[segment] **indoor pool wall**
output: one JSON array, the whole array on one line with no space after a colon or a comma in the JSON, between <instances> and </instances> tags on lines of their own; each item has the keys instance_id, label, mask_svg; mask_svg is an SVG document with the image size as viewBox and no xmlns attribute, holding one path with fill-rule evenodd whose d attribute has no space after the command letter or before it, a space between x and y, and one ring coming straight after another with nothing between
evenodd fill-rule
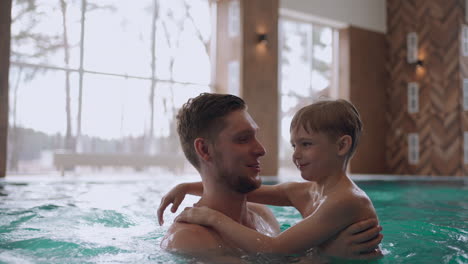
<instances>
[{"instance_id":1,"label":"indoor pool wall","mask_svg":"<svg viewBox=\"0 0 468 264\"><path fill-rule=\"evenodd\" d=\"M155 213L161 197L171 187L180 182L198 180L196 175L175 176L165 172L161 172L156 175L113 175L52 177L38 176L8 177L0 181L0 263L94 263L98 262L119 263L137 262L142 263L188 263L192 261L160 250L159 245L161 239L176 215L166 211L165 224L161 227L157 225ZM393 181L391 176L380 177L384 180L373 180L367 176L357 176L357 184L368 193L378 213L384 236L382 247L386 255L374 263L468 263L468 225L466 221L468 217L468 189L466 181L453 178L432 181L413 179L409 181ZM284 230L300 220L300 216L294 208L271 207ZM179 210L196 202L197 197L188 196ZM272 263L268 258L262 257L247 263ZM283 177L289 181L291 177Z\"/></svg>"}]
</instances>

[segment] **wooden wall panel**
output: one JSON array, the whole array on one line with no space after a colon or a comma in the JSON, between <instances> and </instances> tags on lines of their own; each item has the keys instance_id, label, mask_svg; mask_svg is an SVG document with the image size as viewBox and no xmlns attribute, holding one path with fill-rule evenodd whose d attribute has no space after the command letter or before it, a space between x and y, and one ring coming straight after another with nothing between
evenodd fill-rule
<instances>
[{"instance_id":1,"label":"wooden wall panel","mask_svg":"<svg viewBox=\"0 0 468 264\"><path fill-rule=\"evenodd\" d=\"M463 80L464 78L468 78L468 56L464 57L461 53L460 60L460 82L461 90L460 94L461 93L460 97L464 96L463 95ZM461 125L461 127L462 133L467 132L468 132L468 111L464 111L463 104L463 100L461 97L459 100L460 109L461 113L459 117L459 121ZM461 152L462 154L459 159L460 161L463 166L462 167L463 175L468 175L468 163L464 163L464 155L467 155L467 159L468 157L468 153L464 154L464 153L463 149ZM464 144L468 144L464 142L464 135L462 134L460 142L462 148ZM461 38L461 31L459 37ZM468 24L464 24L467 25L468 27Z\"/></svg>"},{"instance_id":2,"label":"wooden wall panel","mask_svg":"<svg viewBox=\"0 0 468 264\"><path fill-rule=\"evenodd\" d=\"M260 132L259 137L267 151L267 155L262 160L263 167L262 174L266 176L273 175L277 175L278 169L279 119L279 99L278 76L278 30L279 8L279 0L243 0L241 5L243 21L242 29L243 33L242 56L242 96L249 105L249 111L256 121L260 128ZM258 43L258 33L267 34L268 44Z\"/></svg>"},{"instance_id":3,"label":"wooden wall panel","mask_svg":"<svg viewBox=\"0 0 468 264\"><path fill-rule=\"evenodd\" d=\"M5 177L6 172L7 152L8 116L9 107L8 100L9 99L8 92L8 82L10 59L10 43L11 21L11 10L12 0L5 0L0 2L0 73L0 177Z\"/></svg>"},{"instance_id":4,"label":"wooden wall panel","mask_svg":"<svg viewBox=\"0 0 468 264\"><path fill-rule=\"evenodd\" d=\"M386 119L387 105L386 87L388 83L388 73L386 68L387 56L387 46L386 39L384 34L353 27L340 30L340 97L350 100L357 108L360 112L364 127L360 142L355 155L351 160L350 165L350 172L354 173L383 174L387 173L385 140L388 129L388 123Z\"/></svg>"},{"instance_id":5,"label":"wooden wall panel","mask_svg":"<svg viewBox=\"0 0 468 264\"><path fill-rule=\"evenodd\" d=\"M389 103L389 110L387 114L390 125L390 131L387 138L387 164L391 173L400 174L435 175L463 175L463 131L461 119L463 115L460 100L462 93L461 78L460 39L461 26L464 20L465 1L459 0L387 0L387 12L389 56L388 67L390 75L390 82L388 87ZM418 48L419 58L424 61L423 67L408 64L406 60L407 53L406 38L409 32L416 32L418 36ZM407 83L415 80L419 85L419 113L409 114L407 107ZM408 133L419 133L419 162L415 164L408 164L408 148L407 137Z\"/></svg>"}]
</instances>

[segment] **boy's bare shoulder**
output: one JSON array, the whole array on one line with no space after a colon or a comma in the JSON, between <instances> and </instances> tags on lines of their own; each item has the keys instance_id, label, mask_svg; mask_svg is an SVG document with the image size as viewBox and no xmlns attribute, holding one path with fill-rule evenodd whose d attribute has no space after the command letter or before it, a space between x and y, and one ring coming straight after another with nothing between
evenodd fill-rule
<instances>
[{"instance_id":1,"label":"boy's bare shoulder","mask_svg":"<svg viewBox=\"0 0 468 264\"><path fill-rule=\"evenodd\" d=\"M162 249L184 253L193 254L206 252L221 249L223 245L222 241L216 233L209 228L194 224L181 223L173 223L160 243Z\"/></svg>"},{"instance_id":2,"label":"boy's bare shoulder","mask_svg":"<svg viewBox=\"0 0 468 264\"><path fill-rule=\"evenodd\" d=\"M365 192L358 187L354 184L344 188L338 190L332 195L325 200L330 206L332 208L336 208L333 210L334 214L344 215L349 217L354 218L354 222L372 217L376 217L375 209L374 208L372 202Z\"/></svg>"},{"instance_id":3,"label":"boy's bare shoulder","mask_svg":"<svg viewBox=\"0 0 468 264\"><path fill-rule=\"evenodd\" d=\"M294 207L300 212L303 217L306 217L314 212L319 204L319 199L320 201L322 195L320 190L316 182L289 182L287 188L287 192L291 202Z\"/></svg>"}]
</instances>

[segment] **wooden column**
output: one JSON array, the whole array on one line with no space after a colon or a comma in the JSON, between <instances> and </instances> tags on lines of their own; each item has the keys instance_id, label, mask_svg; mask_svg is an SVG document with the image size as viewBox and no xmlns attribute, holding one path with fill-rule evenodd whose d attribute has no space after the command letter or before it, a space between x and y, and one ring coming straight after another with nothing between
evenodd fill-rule
<instances>
[{"instance_id":1,"label":"wooden column","mask_svg":"<svg viewBox=\"0 0 468 264\"><path fill-rule=\"evenodd\" d=\"M356 152L350 163L350 173L383 174L388 173L386 162L386 138L388 127L388 123L386 117L388 100L386 94L386 89L389 79L386 67L387 63L387 47L385 34L370 31L354 27L350 27L345 29L340 30L340 41L339 45L340 63L339 69L340 73L340 97L351 101L357 108L360 113L363 124L363 133Z\"/></svg>"},{"instance_id":2,"label":"wooden column","mask_svg":"<svg viewBox=\"0 0 468 264\"><path fill-rule=\"evenodd\" d=\"M8 114L9 110L8 101L8 93L9 87L8 83L10 58L10 43L11 21L11 10L12 0L2 0L0 3L0 71L0 177L5 177L6 173L7 153L7 144L8 122Z\"/></svg>"},{"instance_id":3,"label":"wooden column","mask_svg":"<svg viewBox=\"0 0 468 264\"><path fill-rule=\"evenodd\" d=\"M260 128L259 138L268 152L262 160L262 176L276 176L278 172L278 151L279 117L278 63L278 28L279 0L223 0L217 2L217 10L216 69L214 69L215 78L215 88L218 92L238 94L248 103L248 110ZM239 29L237 35L232 31L233 21L237 21ZM259 42L259 34L264 34L266 41ZM238 6L238 12L235 11Z\"/></svg>"}]
</instances>

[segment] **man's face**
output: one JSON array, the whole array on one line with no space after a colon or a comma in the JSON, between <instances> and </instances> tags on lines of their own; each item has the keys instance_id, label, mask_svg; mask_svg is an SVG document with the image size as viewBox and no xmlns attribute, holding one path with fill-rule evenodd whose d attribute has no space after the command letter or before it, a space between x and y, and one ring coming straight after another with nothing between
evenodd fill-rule
<instances>
[{"instance_id":1,"label":"man's face","mask_svg":"<svg viewBox=\"0 0 468 264\"><path fill-rule=\"evenodd\" d=\"M259 158L265 155L265 150L257 138L257 133L258 127L250 115L244 110L239 110L230 113L224 119L226 126L219 134L214 143L214 163L218 170L219 181L224 181L234 190L241 193L246 193L258 188L261 184L261 180L259 176L260 166Z\"/></svg>"}]
</instances>

